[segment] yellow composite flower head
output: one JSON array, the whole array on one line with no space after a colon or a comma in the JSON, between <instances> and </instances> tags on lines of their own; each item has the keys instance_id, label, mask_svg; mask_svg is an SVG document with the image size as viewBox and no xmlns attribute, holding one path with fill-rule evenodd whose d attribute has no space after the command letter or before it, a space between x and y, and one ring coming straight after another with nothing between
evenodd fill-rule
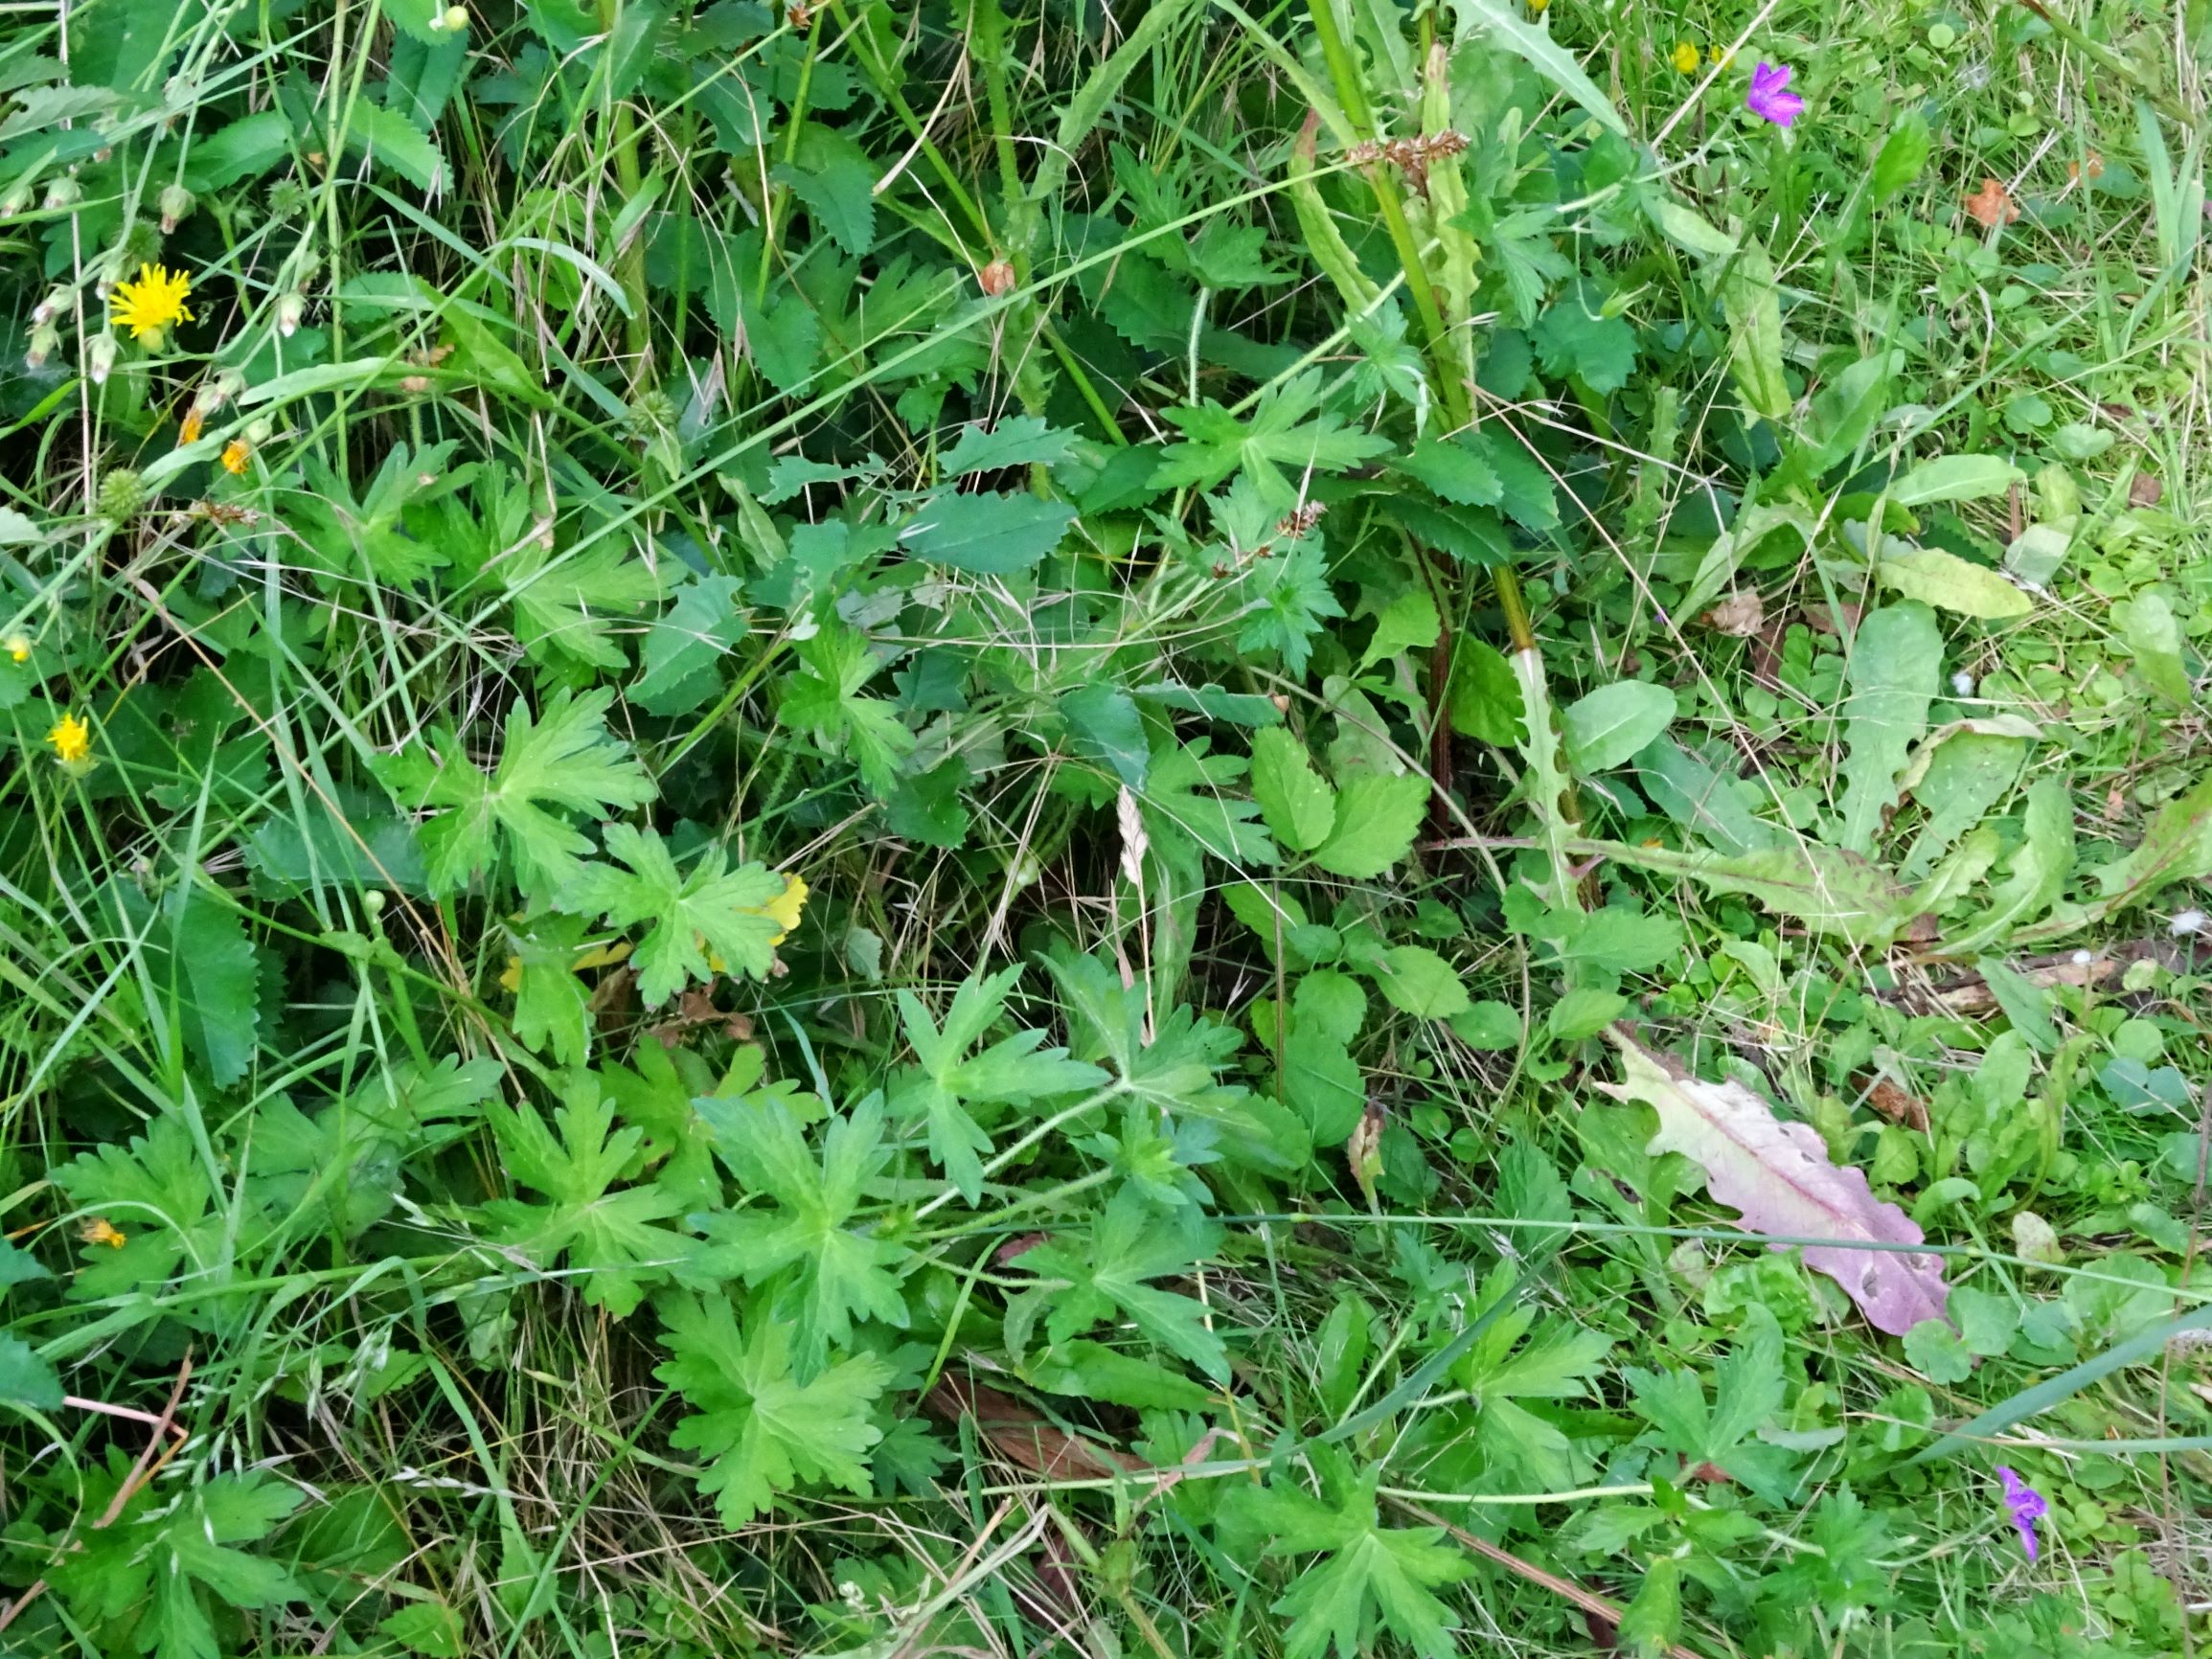
<instances>
[{"instance_id":1,"label":"yellow composite flower head","mask_svg":"<svg viewBox=\"0 0 2212 1659\"><path fill-rule=\"evenodd\" d=\"M252 454L252 447L243 439L234 439L227 443L220 457L222 466L233 475L242 475L247 469Z\"/></svg>"},{"instance_id":2,"label":"yellow composite flower head","mask_svg":"<svg viewBox=\"0 0 2212 1659\"><path fill-rule=\"evenodd\" d=\"M127 1241L127 1236L117 1228L105 1217L98 1217L81 1224L79 1235L85 1243L102 1245L120 1250Z\"/></svg>"},{"instance_id":3,"label":"yellow composite flower head","mask_svg":"<svg viewBox=\"0 0 2212 1659\"><path fill-rule=\"evenodd\" d=\"M190 278L181 272L172 274L162 265L141 264L139 277L117 285L110 296L111 315L115 326L129 330L135 340L158 339L167 328L179 321L194 320L185 303L190 293Z\"/></svg>"},{"instance_id":4,"label":"yellow composite flower head","mask_svg":"<svg viewBox=\"0 0 2212 1659\"><path fill-rule=\"evenodd\" d=\"M64 715L49 732L46 739L53 746L58 759L63 764L74 766L82 763L89 756L90 731L87 725L73 715Z\"/></svg>"},{"instance_id":5,"label":"yellow composite flower head","mask_svg":"<svg viewBox=\"0 0 2212 1659\"><path fill-rule=\"evenodd\" d=\"M1672 57L1673 67L1680 74L1687 76L1697 72L1702 59L1701 54L1694 44L1687 40L1680 40L1674 46Z\"/></svg>"}]
</instances>

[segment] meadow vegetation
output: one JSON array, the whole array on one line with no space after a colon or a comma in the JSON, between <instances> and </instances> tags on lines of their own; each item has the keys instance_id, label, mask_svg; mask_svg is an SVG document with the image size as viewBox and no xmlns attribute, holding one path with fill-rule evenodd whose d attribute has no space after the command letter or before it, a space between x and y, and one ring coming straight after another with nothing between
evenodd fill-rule
<instances>
[{"instance_id":1,"label":"meadow vegetation","mask_svg":"<svg viewBox=\"0 0 2212 1659\"><path fill-rule=\"evenodd\" d=\"M2212 6L2142 0L42 0L0 12L0 1648L94 1656L1572 1655L2044 1659L2188 1654L2212 1635L2212 1291L2205 1269L2212 771L2205 150Z\"/></svg>"}]
</instances>

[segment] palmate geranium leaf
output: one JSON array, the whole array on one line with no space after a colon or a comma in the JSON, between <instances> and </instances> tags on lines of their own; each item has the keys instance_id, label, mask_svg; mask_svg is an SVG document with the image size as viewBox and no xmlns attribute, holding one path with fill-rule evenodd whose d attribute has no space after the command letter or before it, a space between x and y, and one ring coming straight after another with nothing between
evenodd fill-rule
<instances>
[{"instance_id":1,"label":"palmate geranium leaf","mask_svg":"<svg viewBox=\"0 0 2212 1659\"><path fill-rule=\"evenodd\" d=\"M1021 1030L971 1057L968 1053L996 1020L1021 971L1018 964L986 980L969 979L957 990L941 1031L921 1002L907 990L897 993L901 1022L920 1063L892 1087L893 1110L927 1119L931 1154L971 1204L982 1195L982 1157L992 1151L992 1141L970 1114L969 1106L983 1103L1022 1106L1040 1097L1098 1087L1108 1080L1106 1072L1068 1057L1063 1048L1044 1048L1048 1035L1040 1030Z\"/></svg>"},{"instance_id":2,"label":"palmate geranium leaf","mask_svg":"<svg viewBox=\"0 0 2212 1659\"><path fill-rule=\"evenodd\" d=\"M643 1130L634 1127L613 1130L613 1104L589 1073L573 1073L551 1128L534 1107L490 1105L485 1110L508 1170L517 1182L545 1195L544 1203L500 1198L485 1206L499 1239L547 1262L565 1252L569 1268L582 1276L582 1299L619 1317L633 1311L649 1286L666 1282L673 1270L690 1263L699 1253L699 1241L659 1224L680 1210L680 1199L652 1184L615 1190L615 1184L642 1144Z\"/></svg>"},{"instance_id":3,"label":"palmate geranium leaf","mask_svg":"<svg viewBox=\"0 0 2212 1659\"><path fill-rule=\"evenodd\" d=\"M883 1435L872 1420L875 1403L892 1378L890 1366L872 1353L843 1359L803 1384L793 1375L787 1328L763 1311L749 1312L741 1329L727 1299L673 1297L655 1304L667 1329L662 1341L675 1357L656 1368L655 1376L680 1392L696 1413L677 1425L670 1441L676 1449L701 1452L711 1461L699 1479L700 1489L716 1498L724 1524L740 1528L769 1507L777 1494L809 1480L830 1482L859 1495L870 1490L870 1473L863 1460Z\"/></svg>"},{"instance_id":4,"label":"palmate geranium leaf","mask_svg":"<svg viewBox=\"0 0 2212 1659\"><path fill-rule=\"evenodd\" d=\"M1192 1207L1162 1216L1136 1189L1125 1187L1095 1223L1087 1239L1057 1239L1030 1250L1019 1259L1021 1267L1048 1279L1066 1281L1067 1288L1054 1296L1047 1318L1048 1332L1056 1344L1083 1334L1102 1320L1125 1314L1146 1337L1197 1366L1218 1382L1228 1381L1226 1347L1208 1324L1207 1307L1194 1299L1160 1287L1152 1281L1186 1276L1212 1244L1215 1227Z\"/></svg>"},{"instance_id":5,"label":"palmate geranium leaf","mask_svg":"<svg viewBox=\"0 0 2212 1659\"><path fill-rule=\"evenodd\" d=\"M570 888L565 901L622 928L649 920L654 924L633 955L640 995L649 1006L658 1006L686 984L712 979L718 960L724 970L764 979L773 963L773 947L787 928L767 908L787 893L787 878L754 863L726 872L720 848L707 850L687 874L680 872L659 832L615 823L604 832L605 851L629 870L598 863L583 871Z\"/></svg>"},{"instance_id":6,"label":"palmate geranium leaf","mask_svg":"<svg viewBox=\"0 0 2212 1659\"><path fill-rule=\"evenodd\" d=\"M1168 446L1152 483L1159 488L1192 487L1206 490L1240 471L1247 473L1270 505L1293 506L1299 493L1291 478L1309 471L1340 472L1389 451L1388 440L1351 428L1339 414L1319 409L1322 380L1314 370L1266 391L1248 422L1210 398L1196 405L1167 411L1167 417L1185 434L1184 441Z\"/></svg>"},{"instance_id":7,"label":"palmate geranium leaf","mask_svg":"<svg viewBox=\"0 0 2212 1659\"><path fill-rule=\"evenodd\" d=\"M1448 1659L1456 1652L1451 1611L1431 1592L1467 1577L1471 1565L1461 1552L1445 1543L1438 1528L1393 1529L1381 1526L1375 1494L1381 1471L1377 1466L1347 1486L1341 1503L1323 1503L1297 1486L1278 1483L1241 1491L1237 1503L1241 1519L1268 1534L1267 1556L1326 1555L1324 1561L1304 1569L1272 1609L1289 1620L1284 1649L1287 1659L1319 1659L1333 1648L1339 1659L1355 1659L1371 1650L1373 1630L1378 1621L1416 1651L1432 1659Z\"/></svg>"},{"instance_id":8,"label":"palmate geranium leaf","mask_svg":"<svg viewBox=\"0 0 2212 1659\"><path fill-rule=\"evenodd\" d=\"M533 658L620 670L627 659L613 633L616 619L633 616L659 602L666 590L666 577L626 546L609 539L556 553L548 537L524 539L512 557L494 567L512 602L513 632Z\"/></svg>"},{"instance_id":9,"label":"palmate geranium leaf","mask_svg":"<svg viewBox=\"0 0 2212 1659\"><path fill-rule=\"evenodd\" d=\"M210 1481L163 1522L151 1546L154 1565L152 1600L142 1614L136 1644L160 1659L217 1659L225 1652L206 1605L209 1597L231 1608L262 1608L302 1598L306 1592L278 1562L233 1547L262 1540L302 1503L304 1494L286 1483L259 1472L218 1476Z\"/></svg>"},{"instance_id":10,"label":"palmate geranium leaf","mask_svg":"<svg viewBox=\"0 0 2212 1659\"><path fill-rule=\"evenodd\" d=\"M519 701L507 716L501 759L490 775L471 762L452 731L441 732L435 756L420 744L377 762L378 775L406 807L433 812L419 833L432 893L449 896L490 868L500 849L511 857L520 885L532 893L555 890L577 875L591 843L563 814L603 814L607 808L641 806L657 792L639 762L606 732L605 716L614 693L603 689L577 695L562 691L548 700L536 720Z\"/></svg>"},{"instance_id":11,"label":"palmate geranium leaf","mask_svg":"<svg viewBox=\"0 0 2212 1659\"><path fill-rule=\"evenodd\" d=\"M1787 1502L1788 1474L1794 1458L1786 1448L1755 1441L1756 1432L1780 1409L1784 1401L1783 1343L1779 1326L1767 1308L1754 1307L1732 1352L1716 1366L1713 1398L1708 1402L1704 1382L1697 1371L1623 1369L1637 1413L1651 1424L1642 1442L1679 1455L1689 1467L1710 1463L1771 1502Z\"/></svg>"},{"instance_id":12,"label":"palmate geranium leaf","mask_svg":"<svg viewBox=\"0 0 2212 1659\"><path fill-rule=\"evenodd\" d=\"M900 762L915 748L915 736L901 723L893 704L859 693L883 666L870 651L866 638L832 618L824 619L819 631L797 647L805 670L787 680L778 722L810 733L828 747L851 755L871 793L888 795L897 784Z\"/></svg>"},{"instance_id":13,"label":"palmate geranium leaf","mask_svg":"<svg viewBox=\"0 0 2212 1659\"><path fill-rule=\"evenodd\" d=\"M782 1281L790 1296L772 1305L779 1318L795 1306L795 1361L799 1375L810 1378L821 1371L830 1351L849 1344L855 1313L902 1328L908 1317L899 1280L891 1270L911 1255L905 1247L850 1224L861 1203L862 1188L887 1162L881 1107L873 1101L851 1114L831 1118L818 1161L789 1105L771 1095L756 1094L737 1099L702 1098L695 1108L710 1128L721 1157L748 1193L774 1203L710 1215L702 1222L710 1237L727 1247L725 1266L754 1287Z\"/></svg>"}]
</instances>

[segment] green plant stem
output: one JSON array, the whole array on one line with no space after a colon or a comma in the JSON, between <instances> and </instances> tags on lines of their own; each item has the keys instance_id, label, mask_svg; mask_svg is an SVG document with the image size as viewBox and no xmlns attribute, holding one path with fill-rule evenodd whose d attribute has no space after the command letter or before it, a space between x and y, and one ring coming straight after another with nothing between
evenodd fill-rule
<instances>
[{"instance_id":1,"label":"green plant stem","mask_svg":"<svg viewBox=\"0 0 2212 1659\"><path fill-rule=\"evenodd\" d=\"M1010 216L1018 209L1022 194L1006 83L1006 23L999 0L972 0L970 52L981 58L1000 177L1002 195Z\"/></svg>"},{"instance_id":2,"label":"green plant stem","mask_svg":"<svg viewBox=\"0 0 2212 1659\"><path fill-rule=\"evenodd\" d=\"M613 159L617 179L626 201L634 200L643 187L635 116L627 100L616 97L612 81L612 37L620 19L623 0L599 0L598 11L601 28L609 38L603 48L606 96L609 102ZM629 303L629 314L625 323L625 348L632 359L631 383L633 395L650 388L650 326L646 282L644 231L641 225L618 259L616 275Z\"/></svg>"}]
</instances>

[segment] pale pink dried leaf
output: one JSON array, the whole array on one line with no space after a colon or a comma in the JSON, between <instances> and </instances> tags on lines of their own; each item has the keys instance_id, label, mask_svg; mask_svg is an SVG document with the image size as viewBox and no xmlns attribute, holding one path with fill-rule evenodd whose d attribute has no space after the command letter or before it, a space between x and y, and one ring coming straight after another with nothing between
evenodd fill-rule
<instances>
[{"instance_id":1,"label":"pale pink dried leaf","mask_svg":"<svg viewBox=\"0 0 2212 1659\"><path fill-rule=\"evenodd\" d=\"M1705 625L1730 637L1747 638L1759 634L1765 625L1765 609L1762 597L1756 590L1746 589L1735 592L1704 613L1701 619Z\"/></svg>"},{"instance_id":2,"label":"pale pink dried leaf","mask_svg":"<svg viewBox=\"0 0 2212 1659\"><path fill-rule=\"evenodd\" d=\"M1940 1258L1889 1250L1854 1249L1845 1239L1886 1244L1920 1244L1925 1235L1898 1206L1874 1199L1863 1171L1833 1164L1819 1136L1807 1125L1781 1123L1765 1101L1737 1082L1704 1082L1614 1027L1608 1034L1623 1054L1624 1081L1594 1085L1616 1100L1648 1103L1658 1113L1659 1130L1648 1148L1653 1154L1679 1151L1704 1169L1713 1198L1740 1212L1739 1225L1750 1232L1786 1238L1839 1240L1803 1248L1806 1263L1838 1282L1875 1328L1900 1336L1924 1320L1946 1317L1948 1291Z\"/></svg>"}]
</instances>

